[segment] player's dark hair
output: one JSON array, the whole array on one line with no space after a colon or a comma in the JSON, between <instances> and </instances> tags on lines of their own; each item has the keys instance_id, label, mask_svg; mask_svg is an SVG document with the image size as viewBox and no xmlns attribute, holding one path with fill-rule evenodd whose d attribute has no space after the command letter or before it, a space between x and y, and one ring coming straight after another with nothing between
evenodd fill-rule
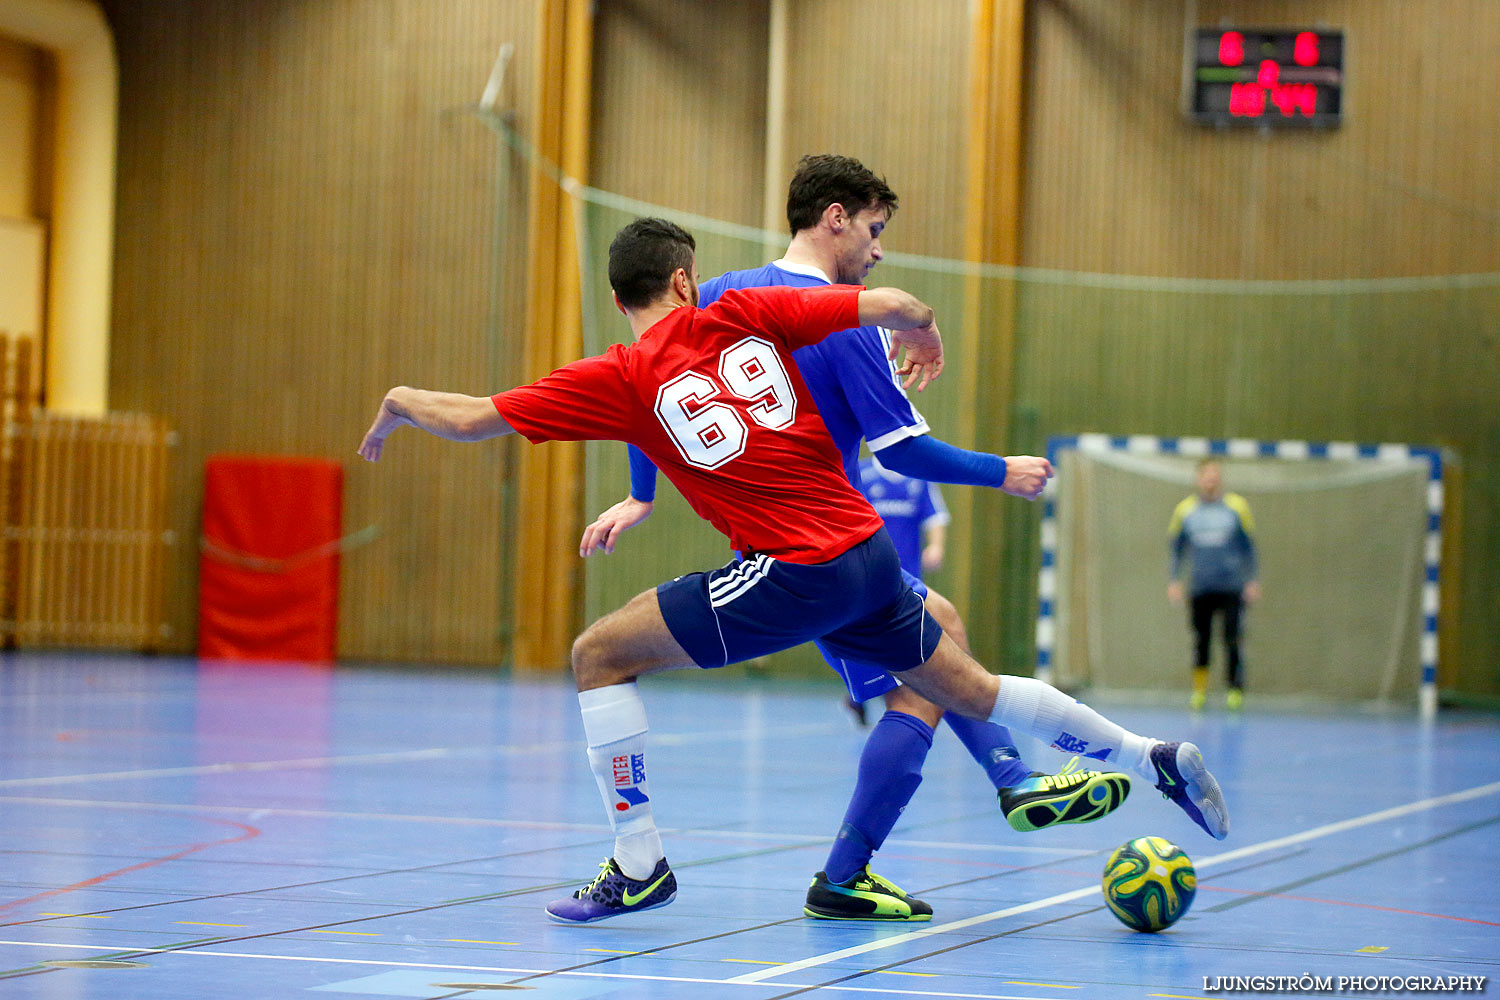
<instances>
[{"instance_id":1,"label":"player's dark hair","mask_svg":"<svg viewBox=\"0 0 1500 1000\"><path fill-rule=\"evenodd\" d=\"M621 305L627 308L642 308L648 306L668 290L673 273L680 267L692 275L696 244L692 235L672 222L660 218L644 217L629 223L616 234L609 247L609 278L611 286Z\"/></svg>"},{"instance_id":2,"label":"player's dark hair","mask_svg":"<svg viewBox=\"0 0 1500 1000\"><path fill-rule=\"evenodd\" d=\"M852 216L865 209L884 208L888 218L898 207L897 196L884 180L854 158L832 154L805 155L799 162L788 189L787 216L792 234L815 227L829 205L839 203Z\"/></svg>"}]
</instances>

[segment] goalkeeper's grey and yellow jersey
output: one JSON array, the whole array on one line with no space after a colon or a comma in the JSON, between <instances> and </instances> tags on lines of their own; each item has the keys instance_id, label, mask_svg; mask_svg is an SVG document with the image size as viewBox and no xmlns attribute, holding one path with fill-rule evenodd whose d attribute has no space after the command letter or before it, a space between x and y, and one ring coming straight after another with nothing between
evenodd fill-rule
<instances>
[{"instance_id":1,"label":"goalkeeper's grey and yellow jersey","mask_svg":"<svg viewBox=\"0 0 1500 1000\"><path fill-rule=\"evenodd\" d=\"M1257 576L1257 559L1253 538L1254 524L1248 503L1238 494L1226 493L1217 501L1204 501L1195 494L1179 502L1172 516L1169 529L1171 549L1171 579L1179 579L1185 555L1191 561L1192 567L1189 591L1194 595L1207 592L1237 592Z\"/></svg>"}]
</instances>

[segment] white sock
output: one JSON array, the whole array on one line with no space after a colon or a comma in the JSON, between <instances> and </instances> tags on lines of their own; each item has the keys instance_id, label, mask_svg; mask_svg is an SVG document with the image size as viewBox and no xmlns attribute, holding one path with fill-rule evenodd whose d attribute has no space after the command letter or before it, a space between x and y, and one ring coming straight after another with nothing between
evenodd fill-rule
<instances>
[{"instance_id":1,"label":"white sock","mask_svg":"<svg viewBox=\"0 0 1500 1000\"><path fill-rule=\"evenodd\" d=\"M652 816L646 782L645 751L647 728L645 710L634 681L578 693L588 747L588 758L616 836L613 857L624 875L637 880L649 877L663 853L660 838Z\"/></svg>"},{"instance_id":2,"label":"white sock","mask_svg":"<svg viewBox=\"0 0 1500 1000\"><path fill-rule=\"evenodd\" d=\"M1026 732L1059 750L1102 762L1109 762L1155 780L1156 776L1150 761L1150 749L1158 741L1134 734L1048 684L1032 678L1002 675L990 721Z\"/></svg>"}]
</instances>

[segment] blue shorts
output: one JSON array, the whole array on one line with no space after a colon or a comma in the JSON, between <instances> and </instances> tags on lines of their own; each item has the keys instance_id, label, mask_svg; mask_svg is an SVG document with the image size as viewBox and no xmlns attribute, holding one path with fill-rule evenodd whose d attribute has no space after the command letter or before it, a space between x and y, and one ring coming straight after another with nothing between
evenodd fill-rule
<instances>
[{"instance_id":1,"label":"blue shorts","mask_svg":"<svg viewBox=\"0 0 1500 1000\"><path fill-rule=\"evenodd\" d=\"M828 664L843 680L853 701L859 703L883 695L897 687L898 683L887 670L875 664L857 659L844 658L818 640L816 645ZM907 585L924 601L928 593L928 587L923 581L903 569L902 574Z\"/></svg>"},{"instance_id":2,"label":"blue shorts","mask_svg":"<svg viewBox=\"0 0 1500 1000\"><path fill-rule=\"evenodd\" d=\"M881 670L906 670L924 663L935 650L943 632L903 576L893 544L883 529L834 559L818 564L793 564L761 554L733 562L720 569L681 576L656 588L660 609L671 633L699 667L715 668L818 640L821 648L842 659L854 660Z\"/></svg>"}]
</instances>

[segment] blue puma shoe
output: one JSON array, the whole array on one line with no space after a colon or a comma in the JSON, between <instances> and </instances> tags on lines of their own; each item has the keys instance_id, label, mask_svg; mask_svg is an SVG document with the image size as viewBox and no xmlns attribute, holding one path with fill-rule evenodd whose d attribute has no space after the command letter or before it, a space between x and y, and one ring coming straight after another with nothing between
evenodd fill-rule
<instances>
[{"instance_id":1,"label":"blue puma shoe","mask_svg":"<svg viewBox=\"0 0 1500 1000\"><path fill-rule=\"evenodd\" d=\"M549 903L546 907L547 916L555 921L568 924L588 923L624 914L639 912L663 906L675 900L677 887L676 880L665 858L660 859L650 876L642 880L631 879L621 872L612 856L600 864L600 872L592 881L569 896Z\"/></svg>"},{"instance_id":2,"label":"blue puma shoe","mask_svg":"<svg viewBox=\"0 0 1500 1000\"><path fill-rule=\"evenodd\" d=\"M1149 752L1158 780L1155 787L1184 810L1191 819L1216 839L1223 840L1229 832L1229 813L1217 780L1207 769L1199 749L1191 742L1157 743Z\"/></svg>"}]
</instances>

